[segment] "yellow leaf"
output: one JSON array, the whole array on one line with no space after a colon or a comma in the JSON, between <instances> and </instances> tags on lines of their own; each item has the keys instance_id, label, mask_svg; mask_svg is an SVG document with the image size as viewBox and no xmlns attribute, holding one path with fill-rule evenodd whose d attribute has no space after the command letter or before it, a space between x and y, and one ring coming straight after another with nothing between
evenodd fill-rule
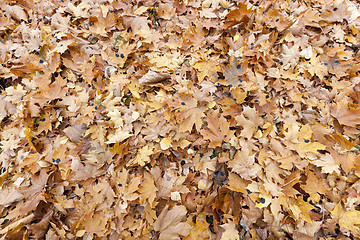
<instances>
[{"instance_id":1,"label":"yellow leaf","mask_svg":"<svg viewBox=\"0 0 360 240\"><path fill-rule=\"evenodd\" d=\"M336 204L335 208L331 211L331 215L336 216L334 217L339 217L343 211L343 208L341 204L341 200L338 204Z\"/></svg>"},{"instance_id":2,"label":"yellow leaf","mask_svg":"<svg viewBox=\"0 0 360 240\"><path fill-rule=\"evenodd\" d=\"M204 79L206 77L208 77L211 82L216 82L218 78L217 72L221 72L221 68L217 62L213 60L209 60L211 61L201 61L195 64L194 67L194 68L198 70L198 74L197 74L199 82L200 84Z\"/></svg>"},{"instance_id":3,"label":"yellow leaf","mask_svg":"<svg viewBox=\"0 0 360 240\"><path fill-rule=\"evenodd\" d=\"M306 174L307 178L306 183L305 185L302 185L303 190L307 192L310 196L309 200L316 202L320 200L320 195L318 194L324 194L326 193L326 189L323 182L323 179L319 177L317 177L315 173L306 169Z\"/></svg>"},{"instance_id":4,"label":"yellow leaf","mask_svg":"<svg viewBox=\"0 0 360 240\"><path fill-rule=\"evenodd\" d=\"M360 122L360 109L350 109L350 110L343 108L336 106L338 107L335 107L331 108L331 115L339 121L339 123L347 126L354 127Z\"/></svg>"},{"instance_id":5,"label":"yellow leaf","mask_svg":"<svg viewBox=\"0 0 360 240\"><path fill-rule=\"evenodd\" d=\"M150 162L150 155L153 154L153 149L146 145L142 148L140 149L136 157L130 160L127 164L127 166L133 166L138 165L143 166Z\"/></svg>"},{"instance_id":6,"label":"yellow leaf","mask_svg":"<svg viewBox=\"0 0 360 240\"><path fill-rule=\"evenodd\" d=\"M37 150L33 144L31 138L30 131L31 131L27 126L25 130L25 132L24 130L26 140L27 140L31 148L32 149L37 152Z\"/></svg>"},{"instance_id":7,"label":"yellow leaf","mask_svg":"<svg viewBox=\"0 0 360 240\"><path fill-rule=\"evenodd\" d=\"M139 93L139 90L138 85L132 83L128 85L128 87L134 97L140 99L141 97Z\"/></svg>"},{"instance_id":8,"label":"yellow leaf","mask_svg":"<svg viewBox=\"0 0 360 240\"><path fill-rule=\"evenodd\" d=\"M170 69L172 70L176 70L179 66L176 60L166 56L160 56L162 57L158 57L150 59L150 63L154 64L157 66L155 67L161 68L165 67Z\"/></svg>"},{"instance_id":9,"label":"yellow leaf","mask_svg":"<svg viewBox=\"0 0 360 240\"><path fill-rule=\"evenodd\" d=\"M312 142L304 143L306 142L301 142L301 143L297 145L296 149L300 157L306 157L306 153L310 153L309 152L313 153L317 153L318 150L325 150L326 146L318 142Z\"/></svg>"},{"instance_id":10,"label":"yellow leaf","mask_svg":"<svg viewBox=\"0 0 360 240\"><path fill-rule=\"evenodd\" d=\"M300 141L304 141L304 139L309 140L310 140L311 137L313 132L309 124L305 124L307 125L303 125L300 131L299 130L298 139Z\"/></svg>"},{"instance_id":11,"label":"yellow leaf","mask_svg":"<svg viewBox=\"0 0 360 240\"><path fill-rule=\"evenodd\" d=\"M358 211L354 209L347 211L340 217L339 222L340 227L345 228L356 234L360 234L360 230L359 229L360 225L359 223L360 215L360 211Z\"/></svg>"},{"instance_id":12,"label":"yellow leaf","mask_svg":"<svg viewBox=\"0 0 360 240\"><path fill-rule=\"evenodd\" d=\"M312 221L308 212L309 211L313 209L313 206L309 203L302 200L299 200L298 202L298 206L301 212L302 218L304 220L308 222L308 223L312 223Z\"/></svg>"},{"instance_id":13,"label":"yellow leaf","mask_svg":"<svg viewBox=\"0 0 360 240\"><path fill-rule=\"evenodd\" d=\"M194 226L193 227L191 230L190 235L184 238L184 240L203 239L210 239L209 228L209 223L207 223L206 218L206 214L202 213L201 213L197 216L195 224L193 221L189 221L190 225Z\"/></svg>"},{"instance_id":14,"label":"yellow leaf","mask_svg":"<svg viewBox=\"0 0 360 240\"><path fill-rule=\"evenodd\" d=\"M204 111L206 110L204 106L199 106L197 98L193 96L189 95L182 95L179 97L174 97L168 100L167 103L171 109L175 110L175 119L179 125L179 131L184 132L191 131L194 125L197 130L200 130L203 123L202 118L205 117Z\"/></svg>"},{"instance_id":15,"label":"yellow leaf","mask_svg":"<svg viewBox=\"0 0 360 240\"><path fill-rule=\"evenodd\" d=\"M95 63L95 55L92 55L90 58L91 62L94 63Z\"/></svg>"},{"instance_id":16,"label":"yellow leaf","mask_svg":"<svg viewBox=\"0 0 360 240\"><path fill-rule=\"evenodd\" d=\"M138 8L134 11L134 15L140 15L148 10L150 8L143 6L142 6Z\"/></svg>"},{"instance_id":17,"label":"yellow leaf","mask_svg":"<svg viewBox=\"0 0 360 240\"><path fill-rule=\"evenodd\" d=\"M170 205L166 205L163 209L158 218L154 224L154 230L160 232L158 240L180 239L179 235L184 237L190 234L191 227L186 221L182 221L187 219L186 218L187 211L186 207L182 205L178 206L174 206L171 210L168 210L169 206Z\"/></svg>"},{"instance_id":18,"label":"yellow leaf","mask_svg":"<svg viewBox=\"0 0 360 240\"><path fill-rule=\"evenodd\" d=\"M154 200L156 196L157 190L157 188L154 183L154 179L153 179L152 175L147 172L144 173L144 178L143 178L139 188L138 191L140 194L139 198L141 204L145 204L145 203L147 199L152 209L153 208L155 207L156 203Z\"/></svg>"},{"instance_id":19,"label":"yellow leaf","mask_svg":"<svg viewBox=\"0 0 360 240\"><path fill-rule=\"evenodd\" d=\"M247 97L247 93L246 92L241 90L241 88L237 87L232 90L232 94L234 98L235 100L236 98L236 103L239 104L243 103L244 102L246 97Z\"/></svg>"},{"instance_id":20,"label":"yellow leaf","mask_svg":"<svg viewBox=\"0 0 360 240\"><path fill-rule=\"evenodd\" d=\"M170 147L172 146L172 141L170 137L166 137L168 138L163 138L160 142L160 147L162 150L166 150Z\"/></svg>"}]
</instances>

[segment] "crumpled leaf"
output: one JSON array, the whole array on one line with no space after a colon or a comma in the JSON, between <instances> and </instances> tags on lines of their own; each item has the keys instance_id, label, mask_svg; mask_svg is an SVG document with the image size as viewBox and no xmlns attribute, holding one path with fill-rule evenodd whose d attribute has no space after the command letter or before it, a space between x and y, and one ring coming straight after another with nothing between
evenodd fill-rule
<instances>
[{"instance_id":1,"label":"crumpled leaf","mask_svg":"<svg viewBox=\"0 0 360 240\"><path fill-rule=\"evenodd\" d=\"M170 74L167 73L157 72L150 70L147 73L139 79L139 83L142 84L152 84L160 82L168 78L170 78Z\"/></svg>"}]
</instances>

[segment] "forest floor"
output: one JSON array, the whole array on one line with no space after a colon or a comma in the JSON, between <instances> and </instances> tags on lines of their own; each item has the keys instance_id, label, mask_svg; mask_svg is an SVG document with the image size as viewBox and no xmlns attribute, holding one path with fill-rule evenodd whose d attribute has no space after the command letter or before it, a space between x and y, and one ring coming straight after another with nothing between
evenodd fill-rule
<instances>
[{"instance_id":1,"label":"forest floor","mask_svg":"<svg viewBox=\"0 0 360 240\"><path fill-rule=\"evenodd\" d=\"M239 1L215 0L196 1L124 0L3 0L0 4L0 148L0 239L153 239L168 240L217 239L222 240L257 239L359 239L360 235L360 57L360 9L358 1L256 0Z\"/></svg>"}]
</instances>

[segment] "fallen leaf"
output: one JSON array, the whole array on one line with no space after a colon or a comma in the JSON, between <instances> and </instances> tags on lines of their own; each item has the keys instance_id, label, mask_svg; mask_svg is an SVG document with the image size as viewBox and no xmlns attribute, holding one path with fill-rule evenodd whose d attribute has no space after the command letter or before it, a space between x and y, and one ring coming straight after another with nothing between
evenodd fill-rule
<instances>
[{"instance_id":1,"label":"fallen leaf","mask_svg":"<svg viewBox=\"0 0 360 240\"><path fill-rule=\"evenodd\" d=\"M173 240L182 239L179 237L185 237L190 234L191 226L185 222L186 218L187 211L184 206L175 206L170 210L168 210L169 206L167 204L158 217L154 224L154 231L160 231L159 240Z\"/></svg>"},{"instance_id":2,"label":"fallen leaf","mask_svg":"<svg viewBox=\"0 0 360 240\"><path fill-rule=\"evenodd\" d=\"M230 125L227 121L223 116L218 117L219 114L218 111L214 111L207 117L208 129L210 130L204 129L200 130L200 131L204 138L210 140L209 147L212 148L219 146L224 142L228 142L232 136L233 132L233 131L229 129Z\"/></svg>"}]
</instances>

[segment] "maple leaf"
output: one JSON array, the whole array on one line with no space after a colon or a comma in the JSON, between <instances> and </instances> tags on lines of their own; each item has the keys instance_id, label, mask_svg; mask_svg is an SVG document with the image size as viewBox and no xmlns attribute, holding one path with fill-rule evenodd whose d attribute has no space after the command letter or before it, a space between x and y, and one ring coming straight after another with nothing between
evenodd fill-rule
<instances>
[{"instance_id":1,"label":"maple leaf","mask_svg":"<svg viewBox=\"0 0 360 240\"><path fill-rule=\"evenodd\" d=\"M299 45L297 44L293 45L289 47L285 44L281 46L284 48L283 49L283 53L282 53L280 58L282 62L282 63L287 65L292 66L298 63L299 58L300 54L299 49Z\"/></svg>"},{"instance_id":2,"label":"maple leaf","mask_svg":"<svg viewBox=\"0 0 360 240\"><path fill-rule=\"evenodd\" d=\"M235 116L235 119L239 126L243 127L243 129L241 132L240 136L248 138L250 138L254 135L257 130L258 126L262 125L262 120L259 116L255 108L251 108L251 107L246 106L243 108L243 112L239 116Z\"/></svg>"},{"instance_id":3,"label":"maple leaf","mask_svg":"<svg viewBox=\"0 0 360 240\"><path fill-rule=\"evenodd\" d=\"M214 111L208 115L207 120L207 128L209 129L204 129L200 130L200 132L204 138L205 139L210 140L209 146L207 147L211 148L215 148L217 146L221 146L223 142L228 142L232 136L234 131L229 129L230 125L226 119L222 116L218 117L219 113L218 111Z\"/></svg>"},{"instance_id":4,"label":"maple leaf","mask_svg":"<svg viewBox=\"0 0 360 240\"><path fill-rule=\"evenodd\" d=\"M0 205L5 206L5 207L14 202L22 199L23 195L20 191L14 188L5 188L7 189L3 189L0 193Z\"/></svg>"},{"instance_id":5,"label":"maple leaf","mask_svg":"<svg viewBox=\"0 0 360 240\"><path fill-rule=\"evenodd\" d=\"M191 221L190 224L192 227L192 228L189 235L187 237L183 238L184 240L203 239L208 239L210 238L209 229L209 225L210 225L206 220L206 215L203 213L196 216L196 222Z\"/></svg>"},{"instance_id":6,"label":"maple leaf","mask_svg":"<svg viewBox=\"0 0 360 240\"><path fill-rule=\"evenodd\" d=\"M326 154L322 156L319 159L312 161L312 164L317 165L315 166L321 167L323 173L330 173L336 172L337 174L341 173L339 171L339 165L338 165L330 154Z\"/></svg>"},{"instance_id":7,"label":"maple leaf","mask_svg":"<svg viewBox=\"0 0 360 240\"><path fill-rule=\"evenodd\" d=\"M325 150L326 146L318 142L311 142L305 143L307 142L302 142L298 144L297 143L296 149L301 158L306 156L306 153L318 153L318 150Z\"/></svg>"},{"instance_id":8,"label":"maple leaf","mask_svg":"<svg viewBox=\"0 0 360 240\"><path fill-rule=\"evenodd\" d=\"M46 184L48 180L49 176L46 169L42 169L39 174L33 177L31 182L31 186L29 187L22 187L18 190L22 193L25 199L25 201L22 205L18 205L16 208L9 212L7 216L8 219L12 219L17 218L17 217L26 215L37 207L40 202L41 201L45 201L45 198L43 194L44 193Z\"/></svg>"},{"instance_id":9,"label":"maple leaf","mask_svg":"<svg viewBox=\"0 0 360 240\"><path fill-rule=\"evenodd\" d=\"M154 184L154 180L151 174L150 174L146 172L145 173L139 188L138 191L140 194L139 199L140 197L140 203L143 204L144 204L147 199L151 208L155 207L156 203L154 200L156 197L157 188L156 187Z\"/></svg>"},{"instance_id":10,"label":"maple leaf","mask_svg":"<svg viewBox=\"0 0 360 240\"><path fill-rule=\"evenodd\" d=\"M68 127L64 129L64 132L69 139L74 142L79 142L82 137L85 133L87 128L85 124L73 124L73 125Z\"/></svg>"},{"instance_id":11,"label":"maple leaf","mask_svg":"<svg viewBox=\"0 0 360 240\"><path fill-rule=\"evenodd\" d=\"M302 189L304 189L310 196L310 200L312 200L314 202L319 202L320 198L320 195L318 194L324 194L326 193L326 189L323 182L322 178L317 177L315 173L311 171L306 171L307 178L306 183L305 185L302 185Z\"/></svg>"},{"instance_id":12,"label":"maple leaf","mask_svg":"<svg viewBox=\"0 0 360 240\"><path fill-rule=\"evenodd\" d=\"M85 180L89 178L96 177L102 174L103 174L104 170L98 168L101 168L101 166L96 165L89 163L84 164L80 162L80 160L78 156L71 158L71 169L72 173L71 174L68 178L72 181L80 181Z\"/></svg>"},{"instance_id":13,"label":"maple leaf","mask_svg":"<svg viewBox=\"0 0 360 240\"><path fill-rule=\"evenodd\" d=\"M160 119L163 117L156 114L152 114L148 116L147 115L146 122L148 127L141 130L144 135L144 139L148 141L149 140L155 141L159 136L164 137L167 133L171 131L172 127L171 125L167 125L166 121L164 119Z\"/></svg>"},{"instance_id":14,"label":"maple leaf","mask_svg":"<svg viewBox=\"0 0 360 240\"><path fill-rule=\"evenodd\" d=\"M191 226L187 223L182 220L186 219L187 210L186 210L185 206L174 206L170 211L167 204L158 217L154 224L154 231L160 231L159 240L176 240L181 239L179 236L184 237L190 234Z\"/></svg>"},{"instance_id":15,"label":"maple leaf","mask_svg":"<svg viewBox=\"0 0 360 240\"><path fill-rule=\"evenodd\" d=\"M332 214L338 222L341 228L345 228L351 231L356 234L360 234L360 228L358 220L360 217L360 211L354 210L356 209L347 210L343 208L340 201L331 212L331 216Z\"/></svg>"},{"instance_id":16,"label":"maple leaf","mask_svg":"<svg viewBox=\"0 0 360 240\"><path fill-rule=\"evenodd\" d=\"M159 17L164 19L169 20L175 15L176 8L173 7L172 4L159 4L158 13Z\"/></svg>"},{"instance_id":17,"label":"maple leaf","mask_svg":"<svg viewBox=\"0 0 360 240\"><path fill-rule=\"evenodd\" d=\"M86 230L92 237L95 233L98 237L100 237L106 236L107 229L106 224L107 226L109 218L100 213L96 213L94 214L89 214L90 216L85 217L83 223Z\"/></svg>"},{"instance_id":18,"label":"maple leaf","mask_svg":"<svg viewBox=\"0 0 360 240\"><path fill-rule=\"evenodd\" d=\"M353 209L348 211L347 211L340 217L339 222L340 227L342 227L348 229L353 232L357 234L360 234L360 228L358 220L360 219L360 211Z\"/></svg>"},{"instance_id":19,"label":"maple leaf","mask_svg":"<svg viewBox=\"0 0 360 240\"><path fill-rule=\"evenodd\" d=\"M85 18L89 16L89 14L88 12L90 9L91 8L90 3L89 1L82 1L79 5L75 6L74 4L70 2L68 5L69 10L70 10L74 13L75 17L80 18Z\"/></svg>"},{"instance_id":20,"label":"maple leaf","mask_svg":"<svg viewBox=\"0 0 360 240\"><path fill-rule=\"evenodd\" d=\"M251 11L252 10L248 9L246 4L241 2L238 3L239 6L240 7L233 10L231 10L226 16L226 20L224 26L224 28L228 28L241 23L249 21L249 15Z\"/></svg>"},{"instance_id":21,"label":"maple leaf","mask_svg":"<svg viewBox=\"0 0 360 240\"><path fill-rule=\"evenodd\" d=\"M229 167L233 169L231 170L236 173L242 178L246 180L250 180L257 175L257 173L261 171L262 167L255 163L255 155L250 148L249 143L245 142L245 138L241 140L242 149L236 153L233 159L227 163Z\"/></svg>"},{"instance_id":22,"label":"maple leaf","mask_svg":"<svg viewBox=\"0 0 360 240\"><path fill-rule=\"evenodd\" d=\"M309 211L313 209L313 206L309 203L304 201L301 196L301 198L295 199L291 198L288 202L290 211L291 209L291 215L296 219L302 219L309 223L312 223L312 221L309 214Z\"/></svg>"},{"instance_id":23,"label":"maple leaf","mask_svg":"<svg viewBox=\"0 0 360 240\"><path fill-rule=\"evenodd\" d=\"M339 123L344 125L352 127L356 127L357 123L358 125L360 121L360 109L347 109L339 107L333 106L331 109L331 115L339 121Z\"/></svg>"},{"instance_id":24,"label":"maple leaf","mask_svg":"<svg viewBox=\"0 0 360 240\"><path fill-rule=\"evenodd\" d=\"M2 96L0 99L0 121L1 121L7 116L15 113L16 112L16 108L15 107L11 102L7 100L6 96Z\"/></svg>"},{"instance_id":25,"label":"maple leaf","mask_svg":"<svg viewBox=\"0 0 360 240\"><path fill-rule=\"evenodd\" d=\"M49 212L45 214L42 218L40 222L26 226L29 230L30 233L33 233L30 235L34 238L39 238L37 239L43 238L43 237L47 230L49 225L50 220L54 213L54 211L49 211Z\"/></svg>"},{"instance_id":26,"label":"maple leaf","mask_svg":"<svg viewBox=\"0 0 360 240\"><path fill-rule=\"evenodd\" d=\"M226 81L226 85L230 85L235 86L239 85L240 81L239 82L240 76L242 76L243 75L245 71L243 65L242 67L235 57L231 60L230 58L230 64L226 67L224 69L223 73Z\"/></svg>"},{"instance_id":27,"label":"maple leaf","mask_svg":"<svg viewBox=\"0 0 360 240\"><path fill-rule=\"evenodd\" d=\"M90 31L101 36L106 37L108 36L107 31L109 31L116 23L115 14L106 12L104 13L102 8L97 17L91 16L90 16L89 20L94 24L90 25Z\"/></svg>"},{"instance_id":28,"label":"maple leaf","mask_svg":"<svg viewBox=\"0 0 360 240\"><path fill-rule=\"evenodd\" d=\"M151 148L147 145L143 147L138 151L138 153L135 158L131 159L127 164L127 166L131 166L138 165L143 166L150 162L150 155L154 154L153 153L153 148Z\"/></svg>"},{"instance_id":29,"label":"maple leaf","mask_svg":"<svg viewBox=\"0 0 360 240\"><path fill-rule=\"evenodd\" d=\"M146 1L69 1L22 1L0 1L0 30L3 38L0 42L0 82L2 88L0 100L0 171L1 239L43 238L52 239L84 238L115 239L205 239L276 238L311 239L321 237L323 230L350 238L360 235L357 179L360 175L358 149L360 93L357 22L360 12L352 1L330 1L324 4L287 0L285 4L268 1L235 1L216 0L194 1L165 1L153 4Z\"/></svg>"},{"instance_id":30,"label":"maple leaf","mask_svg":"<svg viewBox=\"0 0 360 240\"><path fill-rule=\"evenodd\" d=\"M46 169L42 169L38 175L33 176L32 180L31 181L31 186L29 187L21 187L20 190L24 195L33 195L43 191L50 176Z\"/></svg>"},{"instance_id":31,"label":"maple leaf","mask_svg":"<svg viewBox=\"0 0 360 240\"><path fill-rule=\"evenodd\" d=\"M222 68L220 67L218 62L214 60L209 60L211 61L200 61L195 64L194 67L198 72L197 76L200 84L204 79L206 77L208 77L209 80L214 83L218 80L218 76L217 72L221 72Z\"/></svg>"},{"instance_id":32,"label":"maple leaf","mask_svg":"<svg viewBox=\"0 0 360 240\"><path fill-rule=\"evenodd\" d=\"M303 125L299 132L298 137L298 139L299 143L295 146L297 151L301 158L306 156L306 153L317 153L319 149L320 150L325 150L326 146L318 142L310 142L311 137L313 132L309 124L305 124L307 125Z\"/></svg>"},{"instance_id":33,"label":"maple leaf","mask_svg":"<svg viewBox=\"0 0 360 240\"><path fill-rule=\"evenodd\" d=\"M205 116L204 111L206 110L206 106L200 106L196 97L189 95L180 95L180 97L174 97L166 101L168 105L172 110L175 110L175 114L176 118L175 119L179 125L180 132L187 132L187 131L191 132L193 125L199 131L203 123L202 118L206 117Z\"/></svg>"},{"instance_id":34,"label":"maple leaf","mask_svg":"<svg viewBox=\"0 0 360 240\"><path fill-rule=\"evenodd\" d=\"M236 230L236 225L232 222L228 222L230 223L226 223L219 226L225 230L222 234L221 236L221 240L239 240L239 233L237 229Z\"/></svg>"},{"instance_id":35,"label":"maple leaf","mask_svg":"<svg viewBox=\"0 0 360 240\"><path fill-rule=\"evenodd\" d=\"M161 69L162 68L167 68L174 71L175 70L179 67L177 61L170 56L162 56L158 57L155 57L150 59L150 63L155 64L157 68Z\"/></svg>"},{"instance_id":36,"label":"maple leaf","mask_svg":"<svg viewBox=\"0 0 360 240\"><path fill-rule=\"evenodd\" d=\"M130 17L125 17L123 18L123 22L124 26L131 29L134 35L137 34L145 38L146 37L147 37L151 34L149 26L149 20L147 17L139 16L134 16Z\"/></svg>"},{"instance_id":37,"label":"maple leaf","mask_svg":"<svg viewBox=\"0 0 360 240\"><path fill-rule=\"evenodd\" d=\"M229 172L228 179L229 177L228 187L230 190L243 193L244 194L248 193L247 192L246 188L250 181L245 180L240 177L236 174L231 172Z\"/></svg>"},{"instance_id":38,"label":"maple leaf","mask_svg":"<svg viewBox=\"0 0 360 240\"><path fill-rule=\"evenodd\" d=\"M6 14L10 15L15 19L19 21L24 20L28 20L28 16L22 7L21 7L17 5L13 5L13 6L5 4L5 9Z\"/></svg>"}]
</instances>

